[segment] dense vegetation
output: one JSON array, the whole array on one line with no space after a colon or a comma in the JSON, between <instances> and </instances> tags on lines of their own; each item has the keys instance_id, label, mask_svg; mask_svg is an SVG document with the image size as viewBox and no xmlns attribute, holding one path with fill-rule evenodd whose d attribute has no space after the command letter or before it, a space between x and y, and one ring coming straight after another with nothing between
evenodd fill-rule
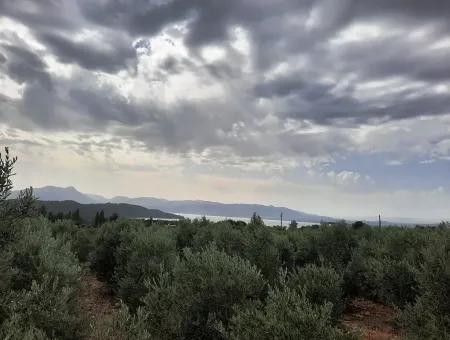
<instances>
[{"instance_id":1,"label":"dense vegetation","mask_svg":"<svg viewBox=\"0 0 450 340\"><path fill-rule=\"evenodd\" d=\"M180 216L155 209L150 209L135 205L122 203L81 204L73 201L37 201L36 204L39 208L40 213L53 221L57 219L73 219L80 224L95 224L104 220L109 219L115 215L127 218L144 218L167 219L178 219Z\"/></svg>"},{"instance_id":2,"label":"dense vegetation","mask_svg":"<svg viewBox=\"0 0 450 340\"><path fill-rule=\"evenodd\" d=\"M115 318L102 333L102 338L137 339L355 339L359 334L351 334L340 325L339 320L349 300L355 297L362 297L394 306L398 309L398 322L407 337L413 339L445 339L450 337L450 230L445 223L437 228L401 228L397 227L375 228L359 224L340 224L298 228L294 225L287 229L268 227L255 215L249 224L231 221L212 223L205 219L181 221L171 225L123 219L109 221L97 227L80 225L73 220L48 220L33 209L31 191L24 193L17 201L7 201L13 161L2 156L0 190L0 339L79 339L87 336L84 317L78 308L77 299L80 271L87 267L101 280L107 283L122 302Z\"/></svg>"}]
</instances>

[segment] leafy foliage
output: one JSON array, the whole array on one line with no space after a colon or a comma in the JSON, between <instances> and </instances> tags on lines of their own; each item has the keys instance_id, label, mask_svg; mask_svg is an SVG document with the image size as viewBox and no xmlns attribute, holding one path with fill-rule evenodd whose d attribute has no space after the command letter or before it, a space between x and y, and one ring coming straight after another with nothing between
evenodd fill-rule
<instances>
[{"instance_id":1,"label":"leafy foliage","mask_svg":"<svg viewBox=\"0 0 450 340\"><path fill-rule=\"evenodd\" d=\"M423 251L424 261L418 274L418 280L422 293L418 298L414 304L409 304L401 313L399 317L400 322L407 331L409 339L450 339L450 237L446 232L440 241L437 241L434 247L427 248Z\"/></svg>"},{"instance_id":2,"label":"leafy foliage","mask_svg":"<svg viewBox=\"0 0 450 340\"><path fill-rule=\"evenodd\" d=\"M318 266L314 264L310 264L302 268L293 271L289 276L286 284L289 288L305 295L308 300L312 303L319 305L330 303L332 307L332 314L333 320L337 320L344 308L343 293L342 287L343 285L343 280L342 275L338 274L333 268L325 266Z\"/></svg>"},{"instance_id":3,"label":"leafy foliage","mask_svg":"<svg viewBox=\"0 0 450 340\"><path fill-rule=\"evenodd\" d=\"M117 264L115 269L114 278L117 283L119 296L134 309L140 305L140 300L146 294L145 280L152 280L157 278L162 268L172 268L177 257L175 238L166 230L162 229L137 228L129 232L123 233L120 245L117 249L115 254Z\"/></svg>"},{"instance_id":4,"label":"leafy foliage","mask_svg":"<svg viewBox=\"0 0 450 340\"><path fill-rule=\"evenodd\" d=\"M44 339L44 335L50 338L73 339L77 337L79 326L79 319L75 302L75 298L77 290L77 281L80 269L76 258L70 249L70 245L61 238L54 238L51 234L51 230L47 221L43 219L21 220L17 233L17 239L9 244L0 254L4 260L0 265L4 275L0 286L2 298L0 304L0 328L2 336L14 338L37 336L35 337Z\"/></svg>"},{"instance_id":5,"label":"leafy foliage","mask_svg":"<svg viewBox=\"0 0 450 340\"><path fill-rule=\"evenodd\" d=\"M233 317L230 323L229 339L235 339L318 339L352 339L353 336L343 333L332 325L332 306L329 302L322 305L314 304L310 302L304 293L298 292L287 288L280 291L274 291L270 292L265 305L261 307L257 305L246 308L241 307L237 309L237 313Z\"/></svg>"},{"instance_id":6,"label":"leafy foliage","mask_svg":"<svg viewBox=\"0 0 450 340\"><path fill-rule=\"evenodd\" d=\"M156 281L148 283L149 292L143 300L144 304L140 312L144 311L146 328L153 338L166 339L180 338L191 339L223 339L222 326L227 325L233 313L233 308L237 305L244 305L264 297L266 283L257 269L247 261L235 256L230 256L214 247L209 247L200 252L196 253L186 249L182 261L176 262L172 272L161 273L160 277Z\"/></svg>"}]
</instances>

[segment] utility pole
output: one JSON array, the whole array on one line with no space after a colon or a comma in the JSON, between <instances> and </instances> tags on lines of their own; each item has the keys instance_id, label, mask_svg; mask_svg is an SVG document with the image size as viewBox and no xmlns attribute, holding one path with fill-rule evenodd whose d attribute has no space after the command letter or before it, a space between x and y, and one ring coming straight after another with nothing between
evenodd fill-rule
<instances>
[{"instance_id":1,"label":"utility pole","mask_svg":"<svg viewBox=\"0 0 450 340\"><path fill-rule=\"evenodd\" d=\"M281 212L280 216L281 228L283 227L283 213Z\"/></svg>"},{"instance_id":2,"label":"utility pole","mask_svg":"<svg viewBox=\"0 0 450 340\"><path fill-rule=\"evenodd\" d=\"M379 226L381 229L381 216L379 213Z\"/></svg>"}]
</instances>

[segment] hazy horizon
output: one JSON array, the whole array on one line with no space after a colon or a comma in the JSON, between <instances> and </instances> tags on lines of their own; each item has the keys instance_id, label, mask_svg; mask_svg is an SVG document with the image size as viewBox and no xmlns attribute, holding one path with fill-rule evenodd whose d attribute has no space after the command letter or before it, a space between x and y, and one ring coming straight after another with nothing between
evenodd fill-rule
<instances>
[{"instance_id":1,"label":"hazy horizon","mask_svg":"<svg viewBox=\"0 0 450 340\"><path fill-rule=\"evenodd\" d=\"M240 202L281 206L326 216L390 216L439 220L449 218L450 196L450 62L450 1L439 0L427 5L418 0L408 0L400 4L390 1L234 1L154 0L140 1L134 6L126 6L120 1L23 1L0 1L0 145L9 146L19 159L14 180L16 187L73 186L82 192L109 196L149 196L178 200L197 199L229 203Z\"/></svg>"},{"instance_id":2,"label":"hazy horizon","mask_svg":"<svg viewBox=\"0 0 450 340\"><path fill-rule=\"evenodd\" d=\"M325 214L318 213L314 211L306 211L300 208L289 206L285 206L278 204L275 202L268 203L256 202L234 201L215 201L199 199L188 199L185 201L202 201L215 203L232 204L254 204L259 205L281 207L298 211L309 214L326 216L332 218L350 220L378 221L378 214L368 215L334 215L323 213ZM408 216L383 215L382 220L387 222L400 223L416 223L420 224L437 223L449 220L449 216L443 216L436 218L415 217L410 215ZM50 185L46 186L33 188L37 191L44 188L70 189L74 189L82 194L89 196L100 196L107 200L120 197L133 198L153 198L171 201L176 201L178 200L168 197L160 197L149 195L138 196L128 195L116 195L110 196L92 192L85 192L73 186L62 187ZM227 217L234 218L234 216L199 214L187 214L188 215L193 215L219 217ZM177 211L166 211L170 213L179 214ZM26 188L16 188L17 192ZM273 221L273 219L264 218L268 220ZM181 214L186 216L186 212ZM39 195L35 196L39 199ZM235 217L239 219L243 217Z\"/></svg>"}]
</instances>

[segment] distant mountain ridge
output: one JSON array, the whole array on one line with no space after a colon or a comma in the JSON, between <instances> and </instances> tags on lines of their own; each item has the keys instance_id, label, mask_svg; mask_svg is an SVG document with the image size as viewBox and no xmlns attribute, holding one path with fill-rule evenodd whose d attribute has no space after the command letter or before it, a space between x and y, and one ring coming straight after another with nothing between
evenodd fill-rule
<instances>
[{"instance_id":1,"label":"distant mountain ridge","mask_svg":"<svg viewBox=\"0 0 450 340\"><path fill-rule=\"evenodd\" d=\"M103 202L94 200L88 195L80 192L72 186L63 188L54 186L47 186L40 188L33 188L34 194L38 199L45 201L74 201L82 204L97 203L105 203ZM11 198L16 198L18 194L18 191L14 191L11 196Z\"/></svg>"},{"instance_id":2,"label":"distant mountain ridge","mask_svg":"<svg viewBox=\"0 0 450 340\"><path fill-rule=\"evenodd\" d=\"M295 220L305 222L335 221L335 219L329 217L310 214L283 207L270 206L258 204L254 204L236 203L232 204L197 200L173 201L149 197L134 198L120 197L113 197L110 202L125 202L133 204L165 210L182 214L193 214L211 216L238 217L243 218L248 218L255 212L263 218L268 219L276 220L280 219L280 214L283 213L283 220L288 221Z\"/></svg>"},{"instance_id":3,"label":"distant mountain ridge","mask_svg":"<svg viewBox=\"0 0 450 340\"><path fill-rule=\"evenodd\" d=\"M35 188L33 193L42 201L65 201L69 200L84 204L107 203L125 203L140 206L146 208L181 214L191 214L211 216L218 216L248 218L255 212L265 219L279 219L282 212L284 221L295 220L305 222L335 221L336 219L330 217L310 214L288 208L256 204L236 203L232 204L197 200L169 200L151 197L143 197L133 198L122 196L117 196L109 199L100 195L89 194L83 193L71 186L66 188L51 186L47 186L42 188ZM12 197L17 196L17 192L14 192Z\"/></svg>"}]
</instances>

